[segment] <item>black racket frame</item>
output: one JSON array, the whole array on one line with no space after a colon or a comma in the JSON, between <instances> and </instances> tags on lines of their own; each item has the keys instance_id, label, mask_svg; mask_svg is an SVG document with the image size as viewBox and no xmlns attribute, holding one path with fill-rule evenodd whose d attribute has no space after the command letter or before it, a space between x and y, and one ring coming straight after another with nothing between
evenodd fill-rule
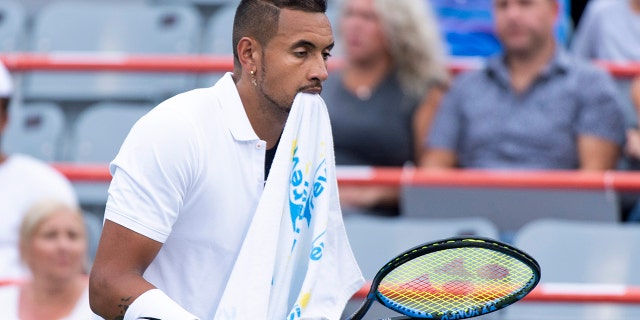
<instances>
[{"instance_id":1,"label":"black racket frame","mask_svg":"<svg viewBox=\"0 0 640 320\"><path fill-rule=\"evenodd\" d=\"M512 294L501 300L490 303L492 311L498 310L508 306L521 299L532 290L533 290L540 280L541 272L539 264L535 259L525 252L517 248L497 240L483 237L477 237L453 237L440 240L419 245L405 251L394 258L384 265L377 273L372 282L371 287L364 301L357 311L347 319L352 320L358 320L362 319L375 300L390 309L405 315L388 319L419 319L424 318L436 320L447 319L451 318L456 319L463 319L473 317L482 313L483 305L468 311L456 312L455 318L449 316L449 313L439 314L432 314L421 316L418 314L410 316L406 315L413 312L402 307L387 303L380 298L377 288L384 277L401 265L409 261L426 254L448 249L465 248L470 247L483 248L503 253L520 261L532 269L533 276L530 282L520 290Z\"/></svg>"}]
</instances>

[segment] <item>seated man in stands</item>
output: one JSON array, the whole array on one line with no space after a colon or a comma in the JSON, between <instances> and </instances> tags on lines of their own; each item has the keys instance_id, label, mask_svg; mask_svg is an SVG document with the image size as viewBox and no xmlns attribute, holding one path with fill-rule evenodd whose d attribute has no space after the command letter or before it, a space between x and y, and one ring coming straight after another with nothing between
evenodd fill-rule
<instances>
[{"instance_id":1,"label":"seated man in stands","mask_svg":"<svg viewBox=\"0 0 640 320\"><path fill-rule=\"evenodd\" d=\"M21 154L8 155L3 152L0 144L0 222L0 273L0 279L13 278L26 276L27 272L20 262L18 247L18 232L20 223L24 214L35 202L45 198L55 199L72 206L77 206L77 199L69 180L40 160ZM0 136L7 126L9 115L8 109L12 91L12 83L10 75L0 62Z\"/></svg>"},{"instance_id":2,"label":"seated man in stands","mask_svg":"<svg viewBox=\"0 0 640 320\"><path fill-rule=\"evenodd\" d=\"M568 169L603 170L615 168L625 137L624 122L621 107L617 101L614 82L606 72L589 63L572 60L554 38L554 23L559 11L557 0L494 0L494 15L496 31L504 49L503 53L488 60L484 68L458 76L450 90L444 98L428 136L427 149L421 160L421 165L428 167L498 168L505 169Z\"/></svg>"},{"instance_id":3,"label":"seated man in stands","mask_svg":"<svg viewBox=\"0 0 640 320\"><path fill-rule=\"evenodd\" d=\"M576 56L590 60L601 60L611 62L631 62L640 61L640 0L622 0L618 1L592 1L586 6L584 15L577 26L571 45L571 49ZM636 170L640 169L640 131L638 125L640 118L640 104L632 101L633 92L628 92L626 86L622 86L622 95L626 112L627 134L627 143L625 147L625 161L621 163L619 169L629 169Z\"/></svg>"},{"instance_id":4,"label":"seated man in stands","mask_svg":"<svg viewBox=\"0 0 640 320\"><path fill-rule=\"evenodd\" d=\"M586 7L580 22L577 26L571 45L571 50L578 56L588 59L615 61L636 61L640 60L640 19L640 0L621 0L617 1L591 1Z\"/></svg>"}]
</instances>

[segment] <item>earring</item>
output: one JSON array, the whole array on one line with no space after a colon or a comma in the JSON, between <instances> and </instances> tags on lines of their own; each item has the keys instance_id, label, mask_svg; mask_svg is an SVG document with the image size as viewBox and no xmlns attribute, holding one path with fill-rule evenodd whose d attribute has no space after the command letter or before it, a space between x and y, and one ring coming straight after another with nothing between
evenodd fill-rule
<instances>
[{"instance_id":1,"label":"earring","mask_svg":"<svg viewBox=\"0 0 640 320\"><path fill-rule=\"evenodd\" d=\"M256 71L252 70L250 72L252 79L251 78L251 83L255 86L257 86L257 81L255 77L255 72Z\"/></svg>"}]
</instances>

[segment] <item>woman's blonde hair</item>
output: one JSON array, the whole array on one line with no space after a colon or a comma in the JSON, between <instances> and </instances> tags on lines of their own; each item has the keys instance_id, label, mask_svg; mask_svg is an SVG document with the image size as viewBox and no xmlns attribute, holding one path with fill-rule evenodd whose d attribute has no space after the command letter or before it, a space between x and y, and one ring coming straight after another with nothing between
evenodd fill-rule
<instances>
[{"instance_id":1,"label":"woman's blonde hair","mask_svg":"<svg viewBox=\"0 0 640 320\"><path fill-rule=\"evenodd\" d=\"M87 231L84 222L84 218L80 209L57 200L47 199L43 199L32 206L26 213L22 220L19 232L19 244L21 259L24 263L26 249L33 237L37 229L45 219L62 210L67 210L77 215L83 223L82 228L86 242L87 240Z\"/></svg>"},{"instance_id":2,"label":"woman's blonde hair","mask_svg":"<svg viewBox=\"0 0 640 320\"><path fill-rule=\"evenodd\" d=\"M418 98L422 98L430 86L436 84L447 84L449 80L449 75L446 65L444 48L435 16L427 0L373 0L374 6L380 19L390 53L397 69L399 80L405 92Z\"/></svg>"}]
</instances>

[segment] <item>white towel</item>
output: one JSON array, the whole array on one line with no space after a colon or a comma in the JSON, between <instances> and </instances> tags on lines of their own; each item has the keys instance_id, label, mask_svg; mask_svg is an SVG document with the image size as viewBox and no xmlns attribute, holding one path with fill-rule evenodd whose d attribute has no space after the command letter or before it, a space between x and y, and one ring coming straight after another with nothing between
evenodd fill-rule
<instances>
[{"instance_id":1,"label":"white towel","mask_svg":"<svg viewBox=\"0 0 640 320\"><path fill-rule=\"evenodd\" d=\"M216 313L216 319L339 319L348 299L364 284L364 280L353 256L344 227L339 204L331 128L325 103L318 95L301 93L296 96L276 152L269 176L255 214Z\"/></svg>"}]
</instances>

